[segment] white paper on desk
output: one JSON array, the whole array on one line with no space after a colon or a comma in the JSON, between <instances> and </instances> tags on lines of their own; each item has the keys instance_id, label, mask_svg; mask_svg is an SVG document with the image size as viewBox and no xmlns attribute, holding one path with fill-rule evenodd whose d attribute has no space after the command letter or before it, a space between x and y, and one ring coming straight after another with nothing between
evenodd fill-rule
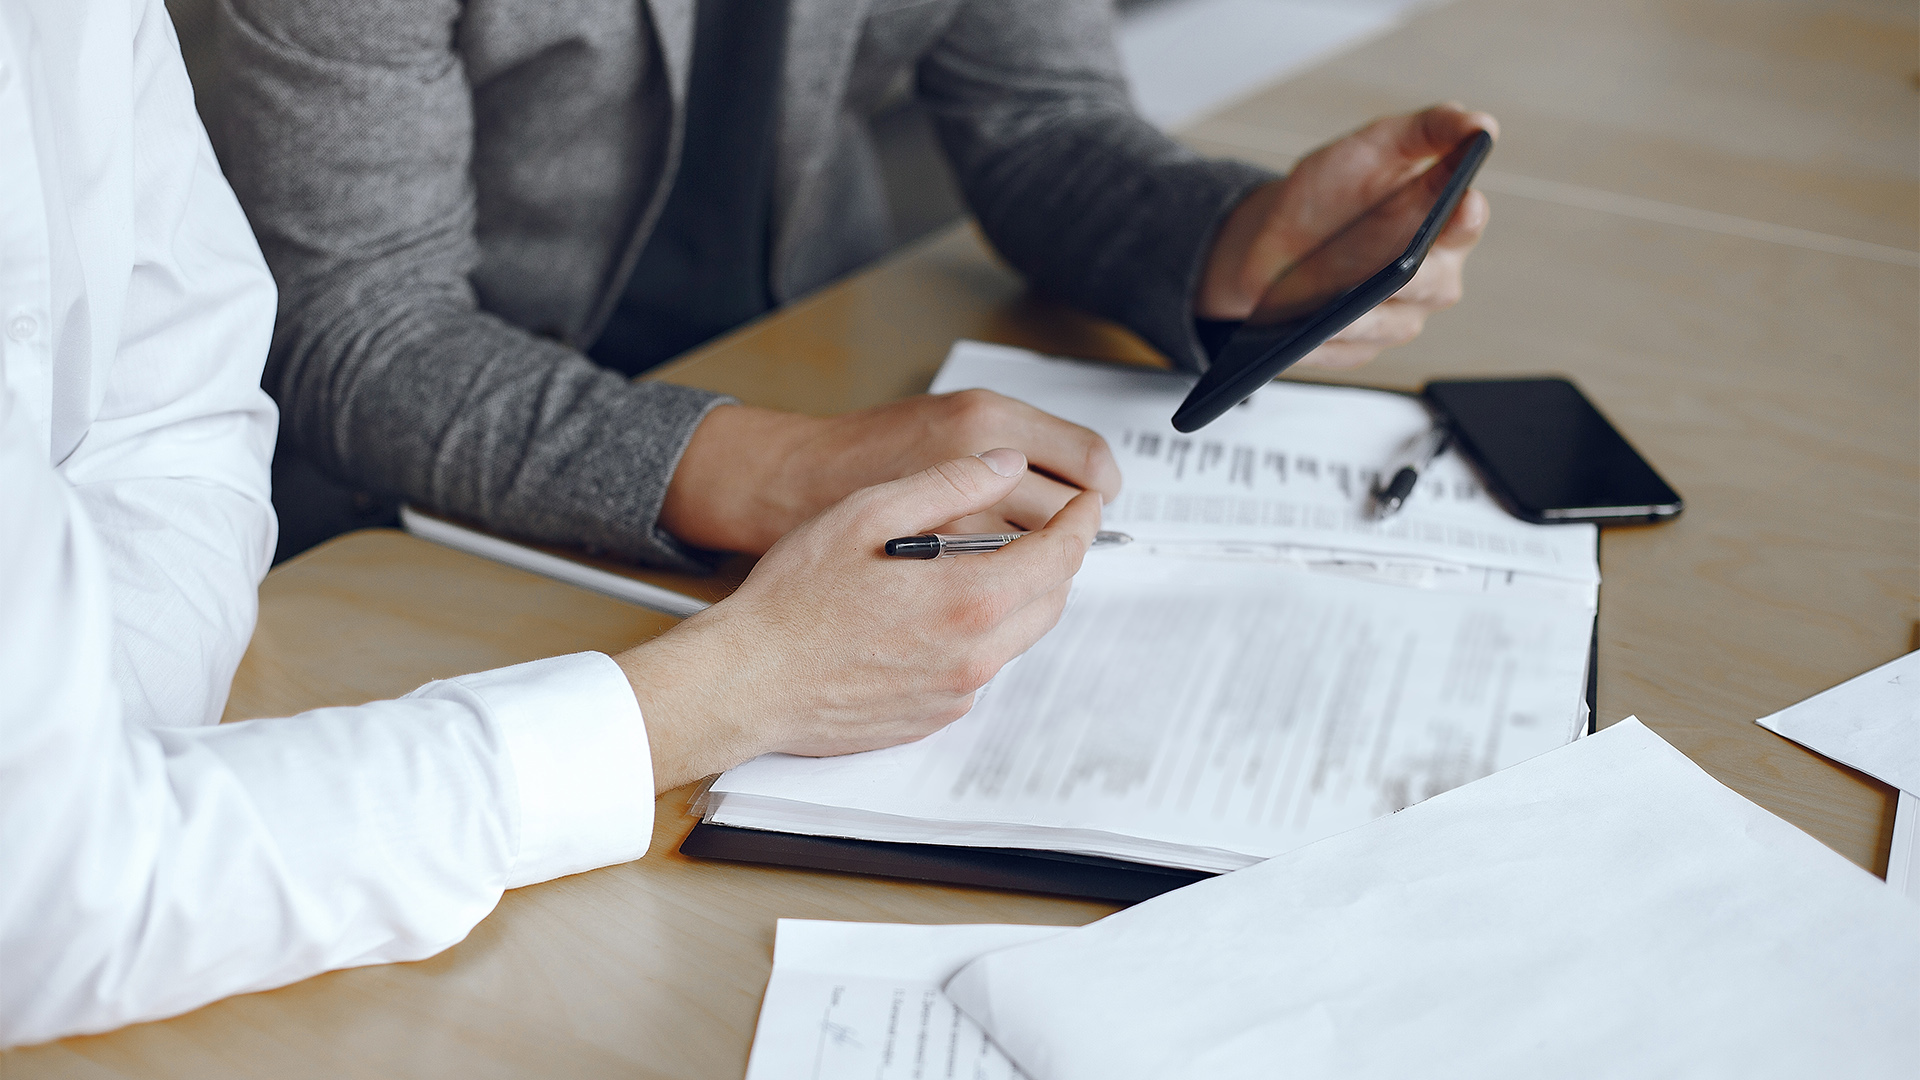
<instances>
[{"instance_id":1,"label":"white paper on desk","mask_svg":"<svg viewBox=\"0 0 1920 1080\"><path fill-rule=\"evenodd\" d=\"M1593 612L1536 595L1493 592L1469 596L1334 578L1283 565L1166 558L1122 549L1091 554L1061 624L986 690L969 716L917 743L845 757L814 759L772 755L735 767L714 783L714 822L748 828L812 831L874 840L1042 848L1210 870L1231 870L1338 832L1564 744L1585 728L1583 692ZM796 815L815 803L830 805L817 820Z\"/></svg>"},{"instance_id":2,"label":"white paper on desk","mask_svg":"<svg viewBox=\"0 0 1920 1080\"><path fill-rule=\"evenodd\" d=\"M1913 652L1756 722L1778 734L1908 792L1920 791L1920 651Z\"/></svg>"},{"instance_id":3,"label":"white paper on desk","mask_svg":"<svg viewBox=\"0 0 1920 1080\"><path fill-rule=\"evenodd\" d=\"M1911 1077L1920 1063L1920 924L1909 903L1830 849L1722 786L1633 719L1594 736L1352 831L1251 868L1174 891L1076 931L982 956L947 983L947 992L1035 1080L1315 1077Z\"/></svg>"},{"instance_id":4,"label":"white paper on desk","mask_svg":"<svg viewBox=\"0 0 1920 1080\"><path fill-rule=\"evenodd\" d=\"M1451 450L1433 463L1399 514L1380 522L1370 516L1370 483L1399 450L1429 429L1433 419L1416 397L1372 390L1285 382L1270 384L1197 434L1175 432L1169 420L1193 382L1190 377L1161 371L1051 358L1009 347L963 341L956 343L929 390L991 389L1090 428L1107 439L1120 465L1124 480L1121 496L1106 508L1104 523L1147 543L1240 543L1322 547L1551 575L1587 583L1598 582L1594 525L1533 525L1508 516L1483 490L1468 464Z\"/></svg>"},{"instance_id":5,"label":"white paper on desk","mask_svg":"<svg viewBox=\"0 0 1920 1080\"><path fill-rule=\"evenodd\" d=\"M1886 881L1894 889L1915 900L1920 902L1920 797L1903 789L1898 795L1894 830Z\"/></svg>"},{"instance_id":6,"label":"white paper on desk","mask_svg":"<svg viewBox=\"0 0 1920 1080\"><path fill-rule=\"evenodd\" d=\"M1062 932L1055 926L873 924L781 919L777 926L774 963L756 1030L745 1080L1019 1080L1020 1074L979 1028L946 998L940 986L964 963L990 950L1023 944Z\"/></svg>"}]
</instances>

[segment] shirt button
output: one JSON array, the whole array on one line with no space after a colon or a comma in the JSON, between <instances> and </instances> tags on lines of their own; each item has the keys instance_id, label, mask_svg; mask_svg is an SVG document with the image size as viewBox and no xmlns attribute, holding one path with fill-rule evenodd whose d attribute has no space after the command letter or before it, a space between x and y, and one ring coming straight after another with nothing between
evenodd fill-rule
<instances>
[{"instance_id":1,"label":"shirt button","mask_svg":"<svg viewBox=\"0 0 1920 1080\"><path fill-rule=\"evenodd\" d=\"M38 322L31 314L19 313L8 319L6 331L9 338L17 342L23 342L32 338L38 329Z\"/></svg>"}]
</instances>

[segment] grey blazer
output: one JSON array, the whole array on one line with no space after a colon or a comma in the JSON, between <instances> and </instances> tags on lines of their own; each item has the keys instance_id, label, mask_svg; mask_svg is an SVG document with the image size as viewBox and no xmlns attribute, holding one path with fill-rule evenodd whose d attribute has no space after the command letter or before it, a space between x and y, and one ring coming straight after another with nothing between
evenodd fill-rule
<instances>
[{"instance_id":1,"label":"grey blazer","mask_svg":"<svg viewBox=\"0 0 1920 1080\"><path fill-rule=\"evenodd\" d=\"M672 184L691 45L693 0L217 0L215 90L203 104L218 151L282 290L266 385L283 409L283 437L333 476L536 540L572 542L658 565L694 569L704 562L657 526L670 476L696 424L721 397L667 384L630 382L581 356L608 316ZM965 194L989 239L1032 281L1131 326L1182 364L1201 364L1189 303L1218 219L1267 172L1195 156L1132 112L1112 41L1110 0L793 0L776 152L770 277L777 299L802 296L888 248L889 216L866 120L892 85L907 79L930 111Z\"/></svg>"}]
</instances>

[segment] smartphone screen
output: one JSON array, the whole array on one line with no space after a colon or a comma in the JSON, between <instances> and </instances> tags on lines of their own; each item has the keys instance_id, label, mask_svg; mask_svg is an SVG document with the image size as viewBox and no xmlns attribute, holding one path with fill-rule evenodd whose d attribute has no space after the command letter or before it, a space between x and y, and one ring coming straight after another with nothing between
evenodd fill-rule
<instances>
[{"instance_id":1,"label":"smartphone screen","mask_svg":"<svg viewBox=\"0 0 1920 1080\"><path fill-rule=\"evenodd\" d=\"M1456 443L1479 467L1493 494L1521 519L1540 523L1589 522L1620 523L1669 519L1681 513L1683 501L1569 380L1557 378L1438 381L1427 384L1423 394L1450 426Z\"/></svg>"},{"instance_id":2,"label":"smartphone screen","mask_svg":"<svg viewBox=\"0 0 1920 1080\"><path fill-rule=\"evenodd\" d=\"M1399 290L1412 278L1492 147L1491 137L1480 131L1365 211L1277 275L1259 300L1252 315L1234 331L1172 420L1176 430L1191 432L1218 417L1303 356Z\"/></svg>"}]
</instances>

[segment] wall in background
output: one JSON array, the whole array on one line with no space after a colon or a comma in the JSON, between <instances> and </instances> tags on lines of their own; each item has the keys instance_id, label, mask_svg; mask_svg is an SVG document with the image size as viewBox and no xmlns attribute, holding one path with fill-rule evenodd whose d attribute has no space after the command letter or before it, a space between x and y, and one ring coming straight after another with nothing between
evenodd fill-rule
<instances>
[{"instance_id":1,"label":"wall in background","mask_svg":"<svg viewBox=\"0 0 1920 1080\"><path fill-rule=\"evenodd\" d=\"M1118 0L1118 44L1136 103L1143 115L1165 129L1176 129L1307 66L1387 30L1412 11L1444 0ZM896 102L873 117L873 128L887 182L897 238L906 244L965 217L965 208L928 122L903 89Z\"/></svg>"}]
</instances>

